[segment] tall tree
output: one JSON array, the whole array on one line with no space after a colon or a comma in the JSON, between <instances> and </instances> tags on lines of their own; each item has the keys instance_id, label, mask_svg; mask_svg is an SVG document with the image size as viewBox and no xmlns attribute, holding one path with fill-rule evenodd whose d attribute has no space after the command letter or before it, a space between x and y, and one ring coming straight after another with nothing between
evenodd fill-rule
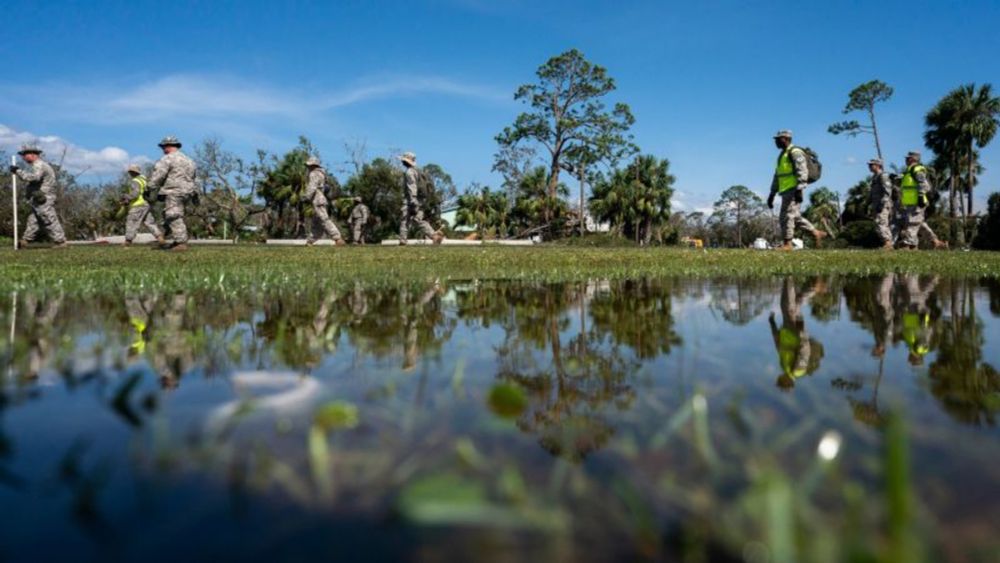
<instances>
[{"instance_id":1,"label":"tall tree","mask_svg":"<svg viewBox=\"0 0 1000 563\"><path fill-rule=\"evenodd\" d=\"M892 87L878 80L873 80L857 86L849 94L849 100L843 111L844 115L856 111L865 111L868 116L868 124L861 124L856 120L844 121L830 125L827 131L835 135L845 133L852 137L865 133L873 135L879 160L883 159L875 113L875 105L890 99L893 93Z\"/></svg>"},{"instance_id":2,"label":"tall tree","mask_svg":"<svg viewBox=\"0 0 1000 563\"><path fill-rule=\"evenodd\" d=\"M458 197L458 209L456 215L456 224L462 226L475 226L480 237L484 239L491 236L503 237L507 235L509 220L509 204L506 193L502 191L493 191L487 186L481 188L477 186L465 194Z\"/></svg>"},{"instance_id":3,"label":"tall tree","mask_svg":"<svg viewBox=\"0 0 1000 563\"><path fill-rule=\"evenodd\" d=\"M603 98L616 89L614 80L608 76L605 68L587 61L579 51L573 49L550 59L537 70L538 83L519 86L513 99L529 104L531 110L518 116L513 125L506 127L496 138L502 152L523 143L541 145L549 156L547 193L550 200L557 197L560 171L569 168L579 170L597 161L606 160L611 162L634 150L628 131L635 120L628 105L617 102L609 112ZM547 207L544 211L546 220L550 220L553 214Z\"/></svg>"},{"instance_id":4,"label":"tall tree","mask_svg":"<svg viewBox=\"0 0 1000 563\"><path fill-rule=\"evenodd\" d=\"M809 205L804 212L804 216L811 222L821 224L827 232L833 234L838 231L839 219L841 214L840 197L838 193L833 191L826 187L821 187L814 190L810 190L809 201Z\"/></svg>"},{"instance_id":5,"label":"tall tree","mask_svg":"<svg viewBox=\"0 0 1000 563\"><path fill-rule=\"evenodd\" d=\"M763 199L744 185L735 185L725 190L714 204L713 218L722 224L733 224L735 231L735 242L738 247L742 247L744 227L749 219L756 218L763 212L764 204Z\"/></svg>"}]
</instances>

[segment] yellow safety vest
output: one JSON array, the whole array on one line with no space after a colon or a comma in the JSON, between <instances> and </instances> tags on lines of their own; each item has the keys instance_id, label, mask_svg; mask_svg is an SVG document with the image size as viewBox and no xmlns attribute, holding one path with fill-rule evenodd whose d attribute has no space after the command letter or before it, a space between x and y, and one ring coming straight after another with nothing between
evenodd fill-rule
<instances>
[{"instance_id":1,"label":"yellow safety vest","mask_svg":"<svg viewBox=\"0 0 1000 563\"><path fill-rule=\"evenodd\" d=\"M136 334L134 339L130 347L136 353L141 354L145 352L146 346L146 341L145 334L147 327L146 323L142 319L134 318L130 318L130 323L135 330Z\"/></svg>"},{"instance_id":2,"label":"yellow safety vest","mask_svg":"<svg viewBox=\"0 0 1000 563\"><path fill-rule=\"evenodd\" d=\"M930 322L930 318L928 314L908 313L904 313L903 318L903 327L902 332L903 340L911 351L921 356L925 355L930 351L927 345L919 340L920 335L929 327Z\"/></svg>"},{"instance_id":3,"label":"yellow safety vest","mask_svg":"<svg viewBox=\"0 0 1000 563\"><path fill-rule=\"evenodd\" d=\"M779 329L778 345L779 359L783 372L787 375L793 378L798 378L806 375L806 370L800 369L795 369L797 357L800 351L801 337L798 333L786 328Z\"/></svg>"},{"instance_id":4,"label":"yellow safety vest","mask_svg":"<svg viewBox=\"0 0 1000 563\"><path fill-rule=\"evenodd\" d=\"M901 204L904 206L917 206L922 197L925 202L927 196L920 194L919 185L915 176L919 172L926 173L926 168L919 164L915 164L908 167L902 178L900 187L901 191Z\"/></svg>"},{"instance_id":5,"label":"yellow safety vest","mask_svg":"<svg viewBox=\"0 0 1000 563\"><path fill-rule=\"evenodd\" d=\"M147 203L143 195L146 191L147 181L145 177L140 175L132 179L132 182L135 182L139 184L139 192L138 197L131 202L130 207L136 207L148 204ZM128 188L131 193L131 181Z\"/></svg>"},{"instance_id":6,"label":"yellow safety vest","mask_svg":"<svg viewBox=\"0 0 1000 563\"><path fill-rule=\"evenodd\" d=\"M781 193L788 191L797 187L798 181L795 170L794 163L790 156L791 151L797 147L791 145L779 155L776 168L775 175L778 181L778 192Z\"/></svg>"}]
</instances>

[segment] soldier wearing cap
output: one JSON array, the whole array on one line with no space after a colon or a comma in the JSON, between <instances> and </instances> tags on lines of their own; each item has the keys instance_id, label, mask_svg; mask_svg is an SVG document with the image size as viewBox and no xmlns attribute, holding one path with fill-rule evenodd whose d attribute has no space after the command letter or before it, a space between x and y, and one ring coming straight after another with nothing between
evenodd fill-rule
<instances>
[{"instance_id":1,"label":"soldier wearing cap","mask_svg":"<svg viewBox=\"0 0 1000 563\"><path fill-rule=\"evenodd\" d=\"M919 244L919 232L925 232L932 241L934 248L947 248L947 243L940 240L926 222L925 212L929 202L928 197L931 190L927 169L921 163L921 155L919 151L910 151L905 158L907 167L900 181L900 203L902 210L902 224L900 228L900 247L907 249L916 249Z\"/></svg>"},{"instance_id":2,"label":"soldier wearing cap","mask_svg":"<svg viewBox=\"0 0 1000 563\"><path fill-rule=\"evenodd\" d=\"M353 200L355 204L351 212L350 219L352 230L353 243L359 245L364 243L363 236L363 230L370 218L370 210L363 202L362 197L354 197Z\"/></svg>"},{"instance_id":3,"label":"soldier wearing cap","mask_svg":"<svg viewBox=\"0 0 1000 563\"><path fill-rule=\"evenodd\" d=\"M42 229L54 243L56 248L66 247L66 240L63 228L55 208L57 194L56 175L52 166L41 158L42 150L34 145L23 145L18 153L24 162L29 165L25 169L13 164L10 169L19 179L26 183L24 193L31 206L31 213L28 218L25 230L18 244L22 248L35 240Z\"/></svg>"},{"instance_id":4,"label":"soldier wearing cap","mask_svg":"<svg viewBox=\"0 0 1000 563\"><path fill-rule=\"evenodd\" d=\"M870 203L873 213L877 231L881 241L883 249L892 250L893 246L893 236L891 225L893 214L893 185L889 176L884 170L882 161L877 159L868 160L868 168L872 175L869 181L870 185Z\"/></svg>"},{"instance_id":5,"label":"soldier wearing cap","mask_svg":"<svg viewBox=\"0 0 1000 563\"><path fill-rule=\"evenodd\" d=\"M792 132L788 130L781 130L774 137L775 145L781 152L778 158L767 203L769 208L773 209L775 195L781 195L781 205L779 217L780 228L783 239L782 250L790 250L797 226L813 235L817 245L828 235L815 227L802 216L800 206L803 200L804 190L808 184L808 165L804 151L792 144Z\"/></svg>"},{"instance_id":6,"label":"soldier wearing cap","mask_svg":"<svg viewBox=\"0 0 1000 563\"><path fill-rule=\"evenodd\" d=\"M158 199L164 200L164 230L169 233L171 240L168 244L164 244L161 248L181 251L187 249L188 234L184 218L186 201L195 194L195 182L196 166L194 162L180 151L182 144L175 136L167 136L158 143L164 155L155 165L148 186L150 190L158 190Z\"/></svg>"},{"instance_id":7,"label":"soldier wearing cap","mask_svg":"<svg viewBox=\"0 0 1000 563\"><path fill-rule=\"evenodd\" d=\"M319 223L327 236L333 240L337 246L343 246L345 243L338 228L330 218L327 209L328 201L323 193L323 189L326 183L326 173L318 159L314 157L309 157L306 162L308 177L303 200L313 205L314 217L314 223ZM311 227L307 244L311 245L315 243L314 231Z\"/></svg>"},{"instance_id":8,"label":"soldier wearing cap","mask_svg":"<svg viewBox=\"0 0 1000 563\"><path fill-rule=\"evenodd\" d=\"M136 164L132 164L126 169L130 180L125 190L125 203L128 207L126 222L125 247L131 246L140 228L144 226L155 236L161 245L165 244L165 240L152 215L150 205L147 199L147 179L142 175L141 168Z\"/></svg>"},{"instance_id":9,"label":"soldier wearing cap","mask_svg":"<svg viewBox=\"0 0 1000 563\"><path fill-rule=\"evenodd\" d=\"M400 233L399 240L401 245L406 245L411 223L415 224L425 236L430 237L435 244L440 244L443 239L443 234L434 230L424 218L421 204L419 197L418 185L420 174L416 164L416 155L411 152L406 152L400 158L405 168L403 179L403 199L401 211Z\"/></svg>"}]
</instances>

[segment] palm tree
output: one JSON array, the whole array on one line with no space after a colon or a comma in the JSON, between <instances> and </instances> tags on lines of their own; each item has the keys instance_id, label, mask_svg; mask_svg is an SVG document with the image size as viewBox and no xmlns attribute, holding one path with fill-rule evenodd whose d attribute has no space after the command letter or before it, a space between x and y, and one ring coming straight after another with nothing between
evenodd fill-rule
<instances>
[{"instance_id":1,"label":"palm tree","mask_svg":"<svg viewBox=\"0 0 1000 563\"><path fill-rule=\"evenodd\" d=\"M595 182L589 207L597 219L608 222L622 234L641 244L649 244L654 227L670 218L670 205L675 177L669 173L669 161L650 155L637 156L625 169L615 169L609 178L603 178Z\"/></svg>"},{"instance_id":2,"label":"palm tree","mask_svg":"<svg viewBox=\"0 0 1000 563\"><path fill-rule=\"evenodd\" d=\"M484 187L480 190L465 194L458 197L458 208L456 214L456 225L461 226L475 226L481 238L486 238L487 235L494 234L499 237L507 236L509 207L506 193L502 191L491 191L489 187Z\"/></svg>"},{"instance_id":3,"label":"palm tree","mask_svg":"<svg viewBox=\"0 0 1000 563\"><path fill-rule=\"evenodd\" d=\"M951 91L932 108L925 118L927 129L924 136L926 146L947 161L949 169L950 210L953 238L959 244L964 244L964 234L957 228L958 208L958 177L963 167L966 174L965 185L967 196L966 213L971 215L973 194L977 166L976 147L982 148L992 141L1000 124L1000 97L993 97L991 85L987 84L977 88L975 84L968 84Z\"/></svg>"}]
</instances>

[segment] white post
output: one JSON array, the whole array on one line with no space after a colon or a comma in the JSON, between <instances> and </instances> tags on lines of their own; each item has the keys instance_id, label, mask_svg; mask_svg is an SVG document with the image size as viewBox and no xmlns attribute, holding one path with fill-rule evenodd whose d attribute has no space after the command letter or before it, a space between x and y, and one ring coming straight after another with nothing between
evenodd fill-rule
<instances>
[{"instance_id":1,"label":"white post","mask_svg":"<svg viewBox=\"0 0 1000 563\"><path fill-rule=\"evenodd\" d=\"M13 229L14 249L18 250L18 211L17 188L17 175L12 172L12 201L13 223ZM12 166L16 165L16 158L13 154L11 157L11 164Z\"/></svg>"}]
</instances>

